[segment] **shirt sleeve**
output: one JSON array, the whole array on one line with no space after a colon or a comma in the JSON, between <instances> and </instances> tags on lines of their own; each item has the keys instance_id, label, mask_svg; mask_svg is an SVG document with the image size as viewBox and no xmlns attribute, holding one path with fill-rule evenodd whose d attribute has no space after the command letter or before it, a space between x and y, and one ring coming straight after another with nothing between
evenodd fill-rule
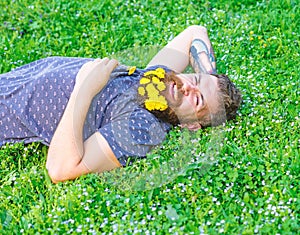
<instances>
[{"instance_id":1,"label":"shirt sleeve","mask_svg":"<svg viewBox=\"0 0 300 235\"><path fill-rule=\"evenodd\" d=\"M128 117L119 118L105 125L98 130L104 137L107 141L115 155L121 164L125 166L129 157L136 158L142 158L155 147L161 144L164 139L169 128L167 124L160 122L157 118L147 111L142 109L138 109L130 114Z\"/></svg>"}]
</instances>

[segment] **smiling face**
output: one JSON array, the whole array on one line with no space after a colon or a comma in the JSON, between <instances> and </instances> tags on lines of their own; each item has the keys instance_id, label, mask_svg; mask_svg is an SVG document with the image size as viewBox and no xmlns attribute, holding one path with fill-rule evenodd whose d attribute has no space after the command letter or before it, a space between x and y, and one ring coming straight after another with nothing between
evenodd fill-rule
<instances>
[{"instance_id":1,"label":"smiling face","mask_svg":"<svg viewBox=\"0 0 300 235\"><path fill-rule=\"evenodd\" d=\"M138 102L146 109L154 114L158 118L173 125L179 125L194 130L213 125L218 125L220 116L222 120L224 115L225 119L227 115L222 112L222 107L219 84L219 79L216 75L202 74L176 74L173 72L166 72L162 68L158 68L155 70L149 70L144 73L140 80L138 90Z\"/></svg>"},{"instance_id":2,"label":"smiling face","mask_svg":"<svg viewBox=\"0 0 300 235\"><path fill-rule=\"evenodd\" d=\"M212 113L216 112L218 107L218 86L217 77L211 75L205 74L179 74L172 80L167 82L167 88L163 93L166 98L168 102L169 107L174 111L178 118L181 124L192 124L201 121L201 119L206 118Z\"/></svg>"}]
</instances>

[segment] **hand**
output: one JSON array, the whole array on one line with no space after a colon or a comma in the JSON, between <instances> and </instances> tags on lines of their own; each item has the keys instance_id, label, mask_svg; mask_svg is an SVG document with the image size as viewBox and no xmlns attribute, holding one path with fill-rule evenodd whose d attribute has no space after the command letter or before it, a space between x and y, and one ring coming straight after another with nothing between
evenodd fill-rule
<instances>
[{"instance_id":1,"label":"hand","mask_svg":"<svg viewBox=\"0 0 300 235\"><path fill-rule=\"evenodd\" d=\"M79 90L83 89L88 91L88 94L91 94L93 97L103 89L110 77L110 75L114 68L118 65L118 61L113 59L104 58L102 59L96 59L83 65L79 71L76 77L76 81L75 88L79 89Z\"/></svg>"}]
</instances>

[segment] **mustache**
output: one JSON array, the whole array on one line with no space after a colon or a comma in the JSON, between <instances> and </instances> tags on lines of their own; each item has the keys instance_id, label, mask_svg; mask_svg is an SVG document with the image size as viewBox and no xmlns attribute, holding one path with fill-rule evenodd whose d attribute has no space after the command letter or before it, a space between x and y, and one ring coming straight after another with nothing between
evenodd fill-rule
<instances>
[{"instance_id":1,"label":"mustache","mask_svg":"<svg viewBox=\"0 0 300 235\"><path fill-rule=\"evenodd\" d=\"M164 80L165 84L168 85L172 83L173 81L176 84L177 88L177 89L181 89L183 87L183 83L179 77L174 73L170 73L172 74L168 74Z\"/></svg>"},{"instance_id":2,"label":"mustache","mask_svg":"<svg viewBox=\"0 0 300 235\"><path fill-rule=\"evenodd\" d=\"M182 102L182 99L184 95L182 91L183 83L179 77L174 73L170 73L172 74L168 74L163 81L165 84L167 88L167 89L161 92L160 93L167 99L169 107L172 109L172 108L180 106ZM170 96L170 94L168 94L171 86L176 86L177 94L177 101L176 103L172 102L172 105L168 100L168 96ZM173 88L172 90L174 90Z\"/></svg>"}]
</instances>

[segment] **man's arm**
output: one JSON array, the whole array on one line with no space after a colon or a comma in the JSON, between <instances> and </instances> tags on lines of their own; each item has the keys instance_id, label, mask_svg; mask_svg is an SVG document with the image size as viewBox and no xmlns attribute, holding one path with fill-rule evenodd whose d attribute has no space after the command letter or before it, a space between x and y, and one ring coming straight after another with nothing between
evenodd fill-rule
<instances>
[{"instance_id":1,"label":"man's arm","mask_svg":"<svg viewBox=\"0 0 300 235\"><path fill-rule=\"evenodd\" d=\"M100 159L100 165L107 163L104 170L113 168L118 166L113 160L112 162L104 160L108 158L115 159L114 155L106 141L101 135L100 133L96 133L90 137L87 141L83 142L83 137L82 137L84 122L90 105L94 97L106 84L113 69L117 66L118 62L115 60L106 59L97 59L91 62L86 63L80 70L76 78L76 82L75 86L61 120L55 132L49 147L46 166L49 174L53 182L57 182L76 178L81 175L86 174L90 172L97 171L97 169L93 169L85 163L85 161L89 162L89 159Z\"/></svg>"},{"instance_id":2,"label":"man's arm","mask_svg":"<svg viewBox=\"0 0 300 235\"><path fill-rule=\"evenodd\" d=\"M190 26L178 35L171 41L161 50L154 57L149 63L147 67L154 65L164 65L175 71L175 72L182 73L190 63L194 69L196 73L213 73L216 69L216 65L213 51L211 43L208 37L207 31L204 26Z\"/></svg>"}]
</instances>

